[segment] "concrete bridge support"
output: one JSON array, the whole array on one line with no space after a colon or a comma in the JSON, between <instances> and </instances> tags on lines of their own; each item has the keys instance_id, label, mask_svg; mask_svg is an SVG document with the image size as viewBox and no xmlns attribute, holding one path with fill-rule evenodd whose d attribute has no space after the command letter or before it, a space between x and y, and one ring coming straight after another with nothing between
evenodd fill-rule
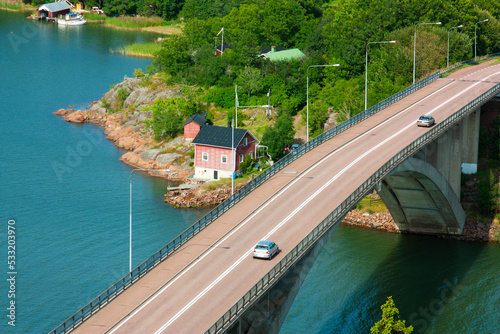
<instances>
[{"instance_id":1,"label":"concrete bridge support","mask_svg":"<svg viewBox=\"0 0 500 334\"><path fill-rule=\"evenodd\" d=\"M462 173L467 174L473 174L477 173L478 156L479 146L479 135L480 121L481 109L479 108L466 117L461 123L462 155Z\"/></svg>"},{"instance_id":2,"label":"concrete bridge support","mask_svg":"<svg viewBox=\"0 0 500 334\"><path fill-rule=\"evenodd\" d=\"M462 171L466 173L475 173L477 169L479 136L480 108L466 116L461 122L449 129L439 137L404 162L382 181L380 195L392 215L399 230L403 232L431 234L462 234L465 218L465 214L460 204L461 176Z\"/></svg>"},{"instance_id":3,"label":"concrete bridge support","mask_svg":"<svg viewBox=\"0 0 500 334\"><path fill-rule=\"evenodd\" d=\"M300 260L291 267L285 275L250 307L226 333L237 334L250 333L254 334L261 333L278 333L288 313L299 290L306 277L316 260L324 245L340 222L339 221L320 239L316 243Z\"/></svg>"},{"instance_id":4,"label":"concrete bridge support","mask_svg":"<svg viewBox=\"0 0 500 334\"><path fill-rule=\"evenodd\" d=\"M410 158L400 165L388 176L382 181L380 195L394 219L396 225L401 232L425 234L461 234L465 223L465 214L461 206L459 199L454 190L442 174L430 164L420 159Z\"/></svg>"}]
</instances>

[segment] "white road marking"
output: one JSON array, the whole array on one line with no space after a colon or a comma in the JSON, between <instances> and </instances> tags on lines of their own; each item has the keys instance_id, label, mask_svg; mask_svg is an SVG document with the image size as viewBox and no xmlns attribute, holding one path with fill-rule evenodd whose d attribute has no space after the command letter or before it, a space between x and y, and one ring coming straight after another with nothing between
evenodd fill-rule
<instances>
[{"instance_id":1,"label":"white road marking","mask_svg":"<svg viewBox=\"0 0 500 334\"><path fill-rule=\"evenodd\" d=\"M109 333L113 333L172 285L176 281L181 277L232 235L247 223L261 211L307 174L331 157L351 145L355 142L402 113L401 112L396 115L391 117L365 133L359 136L347 144L334 151L319 161L307 171L298 177L269 200L262 207L249 217L236 228L202 256L183 272L163 288L154 296L125 319ZM306 205L321 193L322 191L354 165L369 154L411 127L416 125L412 122L397 132L364 153L339 172L307 199L284 219L262 239L267 239L286 223ZM246 258L253 248L246 252L223 273L193 299L173 317L154 333L158 334L162 332L167 328L195 303L201 298ZM489 78L500 73L497 72L481 80L447 100L427 113L431 114L443 106ZM448 86L448 85L426 96L423 100L428 98ZM411 106L405 109L408 110L415 106Z\"/></svg>"}]
</instances>

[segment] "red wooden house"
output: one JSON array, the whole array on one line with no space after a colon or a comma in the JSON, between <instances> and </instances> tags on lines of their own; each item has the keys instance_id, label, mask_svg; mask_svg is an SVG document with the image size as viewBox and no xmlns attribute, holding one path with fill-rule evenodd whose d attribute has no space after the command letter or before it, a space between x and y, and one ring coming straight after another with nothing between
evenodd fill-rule
<instances>
[{"instance_id":1,"label":"red wooden house","mask_svg":"<svg viewBox=\"0 0 500 334\"><path fill-rule=\"evenodd\" d=\"M239 168L240 163L245 161L247 154L253 159L256 155L256 146L259 141L248 130L242 129L233 129L230 127L225 127L206 125L201 128L193 142L195 145L195 155L194 159L195 173L195 177L199 179L216 180L223 178L230 178Z\"/></svg>"},{"instance_id":2,"label":"red wooden house","mask_svg":"<svg viewBox=\"0 0 500 334\"><path fill-rule=\"evenodd\" d=\"M202 126L208 124L208 120L206 118L206 113L199 113L201 114L196 114L189 117L184 123L184 138L187 139L193 139L196 137Z\"/></svg>"},{"instance_id":3,"label":"red wooden house","mask_svg":"<svg viewBox=\"0 0 500 334\"><path fill-rule=\"evenodd\" d=\"M41 5L37 10L37 16L41 17L42 18L56 18L60 15L62 15L66 14L70 12L70 5L67 3L63 1L58 1L60 2L49 3Z\"/></svg>"}]
</instances>

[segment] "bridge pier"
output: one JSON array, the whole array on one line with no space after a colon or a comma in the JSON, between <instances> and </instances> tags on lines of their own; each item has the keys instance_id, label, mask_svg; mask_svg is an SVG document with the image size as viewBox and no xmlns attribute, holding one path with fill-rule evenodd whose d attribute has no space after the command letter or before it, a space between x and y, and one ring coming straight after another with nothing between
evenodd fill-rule
<instances>
[{"instance_id":1,"label":"bridge pier","mask_svg":"<svg viewBox=\"0 0 500 334\"><path fill-rule=\"evenodd\" d=\"M244 313L240 316L238 321L226 332L230 334L241 334L245 333L260 334L267 334L278 333L286 317L301 286L310 270L313 266L319 254L335 229L341 220L340 220L320 239L316 243L298 262L293 265L281 279L264 294Z\"/></svg>"},{"instance_id":2,"label":"bridge pier","mask_svg":"<svg viewBox=\"0 0 500 334\"><path fill-rule=\"evenodd\" d=\"M467 174L473 174L477 173L478 156L479 146L479 132L480 124L481 108L479 107L465 118L461 123L462 145L462 173Z\"/></svg>"}]
</instances>

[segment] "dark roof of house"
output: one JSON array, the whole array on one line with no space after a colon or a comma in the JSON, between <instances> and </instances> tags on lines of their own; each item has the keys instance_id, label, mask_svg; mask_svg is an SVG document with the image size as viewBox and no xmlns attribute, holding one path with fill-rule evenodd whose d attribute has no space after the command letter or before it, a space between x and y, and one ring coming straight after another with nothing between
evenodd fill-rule
<instances>
[{"instance_id":1,"label":"dark roof of house","mask_svg":"<svg viewBox=\"0 0 500 334\"><path fill-rule=\"evenodd\" d=\"M193 143L196 144L212 146L228 148L232 147L232 134L233 132L231 127L224 127L207 125L202 127L195 138L194 137ZM234 129L234 145L233 147L237 147L238 145L243 139L248 132L253 136L248 130L244 129Z\"/></svg>"},{"instance_id":2,"label":"dark roof of house","mask_svg":"<svg viewBox=\"0 0 500 334\"><path fill-rule=\"evenodd\" d=\"M205 125L208 122L206 118L207 113L198 113L200 114L196 114L189 117L187 119L184 123L184 125L185 125L191 122L195 122L197 124L201 126Z\"/></svg>"},{"instance_id":3,"label":"dark roof of house","mask_svg":"<svg viewBox=\"0 0 500 334\"><path fill-rule=\"evenodd\" d=\"M273 51L272 50L274 47L275 51L282 51L287 49L281 46L260 46L259 49L260 53L263 54Z\"/></svg>"},{"instance_id":4,"label":"dark roof of house","mask_svg":"<svg viewBox=\"0 0 500 334\"><path fill-rule=\"evenodd\" d=\"M226 42L224 42L216 46L216 49L217 51L222 53L222 45L224 46L224 50L228 49L232 49L234 46Z\"/></svg>"}]
</instances>

